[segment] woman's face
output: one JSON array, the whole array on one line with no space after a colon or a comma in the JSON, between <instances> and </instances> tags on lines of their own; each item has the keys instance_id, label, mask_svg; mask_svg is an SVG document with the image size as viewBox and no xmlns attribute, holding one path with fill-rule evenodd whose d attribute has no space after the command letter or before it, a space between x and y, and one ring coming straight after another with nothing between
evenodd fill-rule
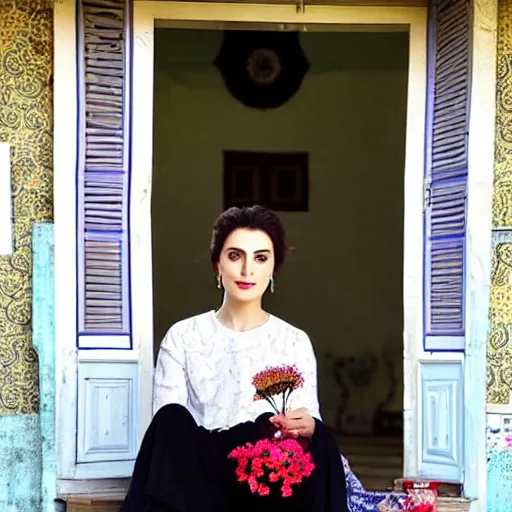
<instances>
[{"instance_id":1,"label":"woman's face","mask_svg":"<svg viewBox=\"0 0 512 512\"><path fill-rule=\"evenodd\" d=\"M231 298L239 301L248 302L261 298L268 286L274 270L274 252L272 240L264 231L241 228L235 230L227 237L220 255L217 271L220 275L222 284L226 294Z\"/></svg>"}]
</instances>

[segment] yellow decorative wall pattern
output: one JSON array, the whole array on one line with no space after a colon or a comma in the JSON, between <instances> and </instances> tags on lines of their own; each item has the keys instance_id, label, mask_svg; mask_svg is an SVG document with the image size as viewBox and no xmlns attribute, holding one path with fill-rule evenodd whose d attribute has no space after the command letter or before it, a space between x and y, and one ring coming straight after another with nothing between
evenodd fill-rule
<instances>
[{"instance_id":1,"label":"yellow decorative wall pattern","mask_svg":"<svg viewBox=\"0 0 512 512\"><path fill-rule=\"evenodd\" d=\"M488 367L488 402L496 404L508 404L512 387L512 346L510 342L512 338L512 244L505 240L512 238L507 234L500 234L502 240L498 240L494 245L491 281L490 312L490 319L491 329L489 334L487 363Z\"/></svg>"},{"instance_id":2,"label":"yellow decorative wall pattern","mask_svg":"<svg viewBox=\"0 0 512 512\"><path fill-rule=\"evenodd\" d=\"M497 49L497 85L495 165L493 211L493 227L512 227L512 0L499 0L498 38Z\"/></svg>"},{"instance_id":3,"label":"yellow decorative wall pattern","mask_svg":"<svg viewBox=\"0 0 512 512\"><path fill-rule=\"evenodd\" d=\"M0 256L0 415L38 412L38 380L37 357L31 343L31 235L34 222L53 221L53 147L52 136L53 124L52 115L53 5L47 0L0 0L0 141L10 143L12 147L12 181L14 224L14 254L10 257Z\"/></svg>"},{"instance_id":4,"label":"yellow decorative wall pattern","mask_svg":"<svg viewBox=\"0 0 512 512\"><path fill-rule=\"evenodd\" d=\"M493 254L490 301L490 331L488 340L487 371L487 402L494 404L509 404L512 386L512 215L512 0L499 0L497 63L496 130L493 211L493 228L510 228L510 231L493 232Z\"/></svg>"}]
</instances>

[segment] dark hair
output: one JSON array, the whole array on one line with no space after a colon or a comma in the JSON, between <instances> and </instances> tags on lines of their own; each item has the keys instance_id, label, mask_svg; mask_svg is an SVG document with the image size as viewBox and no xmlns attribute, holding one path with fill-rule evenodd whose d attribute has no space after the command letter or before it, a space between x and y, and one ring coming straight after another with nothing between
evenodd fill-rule
<instances>
[{"instance_id":1,"label":"dark hair","mask_svg":"<svg viewBox=\"0 0 512 512\"><path fill-rule=\"evenodd\" d=\"M285 233L282 223L276 213L259 205L255 205L248 207L232 207L224 211L217 219L214 224L210 248L211 262L214 267L218 263L225 241L230 234L237 229L241 229L260 230L266 233L272 241L274 250L275 272L277 273L284 262L286 250Z\"/></svg>"}]
</instances>

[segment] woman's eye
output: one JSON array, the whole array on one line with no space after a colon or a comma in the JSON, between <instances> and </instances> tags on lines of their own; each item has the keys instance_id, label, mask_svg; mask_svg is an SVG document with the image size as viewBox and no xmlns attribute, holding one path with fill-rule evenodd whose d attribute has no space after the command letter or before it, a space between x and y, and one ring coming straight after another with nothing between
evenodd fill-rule
<instances>
[{"instance_id":1,"label":"woman's eye","mask_svg":"<svg viewBox=\"0 0 512 512\"><path fill-rule=\"evenodd\" d=\"M267 261L268 259L268 257L264 255L257 255L256 258L257 261L262 262L262 263Z\"/></svg>"},{"instance_id":2,"label":"woman's eye","mask_svg":"<svg viewBox=\"0 0 512 512\"><path fill-rule=\"evenodd\" d=\"M233 261L239 258L239 254L237 252L233 251L232 251L228 253L228 258Z\"/></svg>"}]
</instances>

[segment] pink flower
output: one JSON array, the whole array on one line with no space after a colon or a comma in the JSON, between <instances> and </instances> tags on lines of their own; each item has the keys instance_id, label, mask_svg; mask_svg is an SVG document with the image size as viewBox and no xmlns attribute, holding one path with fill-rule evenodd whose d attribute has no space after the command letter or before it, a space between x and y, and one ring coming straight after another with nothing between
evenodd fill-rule
<instances>
[{"instance_id":1,"label":"pink flower","mask_svg":"<svg viewBox=\"0 0 512 512\"><path fill-rule=\"evenodd\" d=\"M287 497L291 497L293 493L292 490L292 488L288 485L283 485L281 489L283 498Z\"/></svg>"},{"instance_id":2,"label":"pink flower","mask_svg":"<svg viewBox=\"0 0 512 512\"><path fill-rule=\"evenodd\" d=\"M262 483L260 483L258 488L258 492L260 496L268 496L270 493L270 487Z\"/></svg>"},{"instance_id":3,"label":"pink flower","mask_svg":"<svg viewBox=\"0 0 512 512\"><path fill-rule=\"evenodd\" d=\"M251 492L254 493L257 491L259 486L257 481L255 477L253 476L249 476L248 481L250 488Z\"/></svg>"},{"instance_id":4,"label":"pink flower","mask_svg":"<svg viewBox=\"0 0 512 512\"><path fill-rule=\"evenodd\" d=\"M278 473L274 472L271 472L269 475L269 481L273 483L277 482L279 480L279 476Z\"/></svg>"},{"instance_id":5,"label":"pink flower","mask_svg":"<svg viewBox=\"0 0 512 512\"><path fill-rule=\"evenodd\" d=\"M237 467L235 473L239 482L247 482L252 492L265 496L270 493L269 483L276 483L281 482L281 493L284 498L292 495L292 485L300 484L303 479L310 476L315 467L310 453L305 452L301 444L294 439L264 439L259 441L254 445L249 444L233 449L227 457L237 460Z\"/></svg>"}]
</instances>

